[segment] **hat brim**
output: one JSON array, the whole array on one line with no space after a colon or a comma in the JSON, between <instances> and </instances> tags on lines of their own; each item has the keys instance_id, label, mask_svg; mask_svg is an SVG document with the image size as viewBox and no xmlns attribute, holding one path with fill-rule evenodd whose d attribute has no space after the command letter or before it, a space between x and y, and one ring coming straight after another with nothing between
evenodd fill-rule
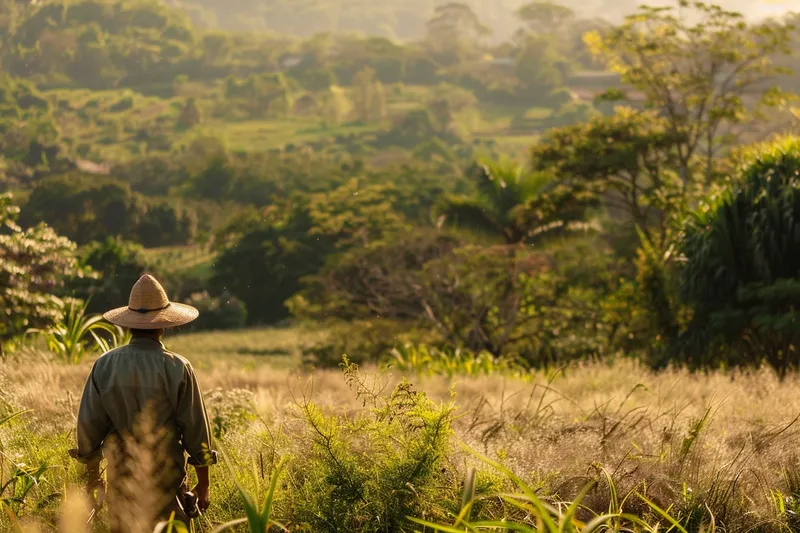
<instances>
[{"instance_id":1,"label":"hat brim","mask_svg":"<svg viewBox=\"0 0 800 533\"><path fill-rule=\"evenodd\" d=\"M192 306L172 302L166 309L142 313L134 311L127 307L122 307L111 310L103 314L103 318L112 324L131 329L166 329L187 324L199 317L199 311Z\"/></svg>"}]
</instances>

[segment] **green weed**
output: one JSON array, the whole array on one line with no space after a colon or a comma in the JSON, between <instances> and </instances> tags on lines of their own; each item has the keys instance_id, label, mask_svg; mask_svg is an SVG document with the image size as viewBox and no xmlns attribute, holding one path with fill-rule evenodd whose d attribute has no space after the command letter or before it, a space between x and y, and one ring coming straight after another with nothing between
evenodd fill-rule
<instances>
[{"instance_id":1,"label":"green weed","mask_svg":"<svg viewBox=\"0 0 800 533\"><path fill-rule=\"evenodd\" d=\"M29 465L15 461L0 448L0 512L5 511L12 523L17 525L17 519L22 513L29 495L34 488L38 487L44 475L51 467L44 462L37 466ZM18 411L0 418L0 427L25 414L30 411ZM4 475L7 470L8 474Z\"/></svg>"},{"instance_id":2,"label":"green weed","mask_svg":"<svg viewBox=\"0 0 800 533\"><path fill-rule=\"evenodd\" d=\"M284 458L280 460L272 475L269 486L260 505L256 503L258 499L257 495L251 495L242 487L229 463L226 462L232 478L235 480L238 491L244 501L247 517L228 522L217 527L213 532L217 533L228 530L242 524L247 524L249 529L250 533L267 533L272 529L288 531L285 526L273 519L273 506L278 480L287 462Z\"/></svg>"}]
</instances>

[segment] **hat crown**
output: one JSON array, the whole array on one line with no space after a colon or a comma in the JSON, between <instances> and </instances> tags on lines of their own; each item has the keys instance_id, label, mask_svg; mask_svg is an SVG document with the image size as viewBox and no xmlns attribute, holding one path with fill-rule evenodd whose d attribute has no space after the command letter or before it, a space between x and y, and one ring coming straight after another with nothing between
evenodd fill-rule
<instances>
[{"instance_id":1,"label":"hat crown","mask_svg":"<svg viewBox=\"0 0 800 533\"><path fill-rule=\"evenodd\" d=\"M161 284L152 275L143 275L134 285L130 294L128 307L132 310L139 311L151 311L160 310L168 306L170 302Z\"/></svg>"}]
</instances>

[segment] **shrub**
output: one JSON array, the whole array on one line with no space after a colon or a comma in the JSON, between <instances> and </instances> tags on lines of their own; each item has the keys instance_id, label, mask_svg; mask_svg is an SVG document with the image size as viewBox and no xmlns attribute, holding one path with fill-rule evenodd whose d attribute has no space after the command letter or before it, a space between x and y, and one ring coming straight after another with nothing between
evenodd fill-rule
<instances>
[{"instance_id":1,"label":"shrub","mask_svg":"<svg viewBox=\"0 0 800 533\"><path fill-rule=\"evenodd\" d=\"M99 315L90 316L86 314L86 304L75 300L69 300L63 304L61 321L45 330L32 329L27 333L42 336L46 342L48 350L63 362L70 364L79 364L83 358L94 350L104 352L121 344L126 335L120 328L103 321L103 317Z\"/></svg>"},{"instance_id":2,"label":"shrub","mask_svg":"<svg viewBox=\"0 0 800 533\"><path fill-rule=\"evenodd\" d=\"M120 112L128 110L134 108L134 99L132 95L125 95L116 102L110 106L109 110L112 112Z\"/></svg>"},{"instance_id":3,"label":"shrub","mask_svg":"<svg viewBox=\"0 0 800 533\"><path fill-rule=\"evenodd\" d=\"M341 531L377 532L410 530L409 516L441 516L447 507L458 508L456 501L448 501L440 488L447 485L451 469L446 458L450 445L453 407L449 402L439 406L404 380L389 394L381 393L382 384L374 384L360 374L357 366L345 359L343 365L346 380L359 398L372 409L358 416L330 412L306 400L301 406L307 426L307 451L301 468L291 464L292 475L286 477L300 505L296 511L296 523L305 524L304 529L323 533Z\"/></svg>"},{"instance_id":4,"label":"shrub","mask_svg":"<svg viewBox=\"0 0 800 533\"><path fill-rule=\"evenodd\" d=\"M255 403L252 391L240 389L226 389L218 388L206 393L204 399L211 424L214 438L219 439L226 433L235 429L242 429L257 418L253 414Z\"/></svg>"},{"instance_id":5,"label":"shrub","mask_svg":"<svg viewBox=\"0 0 800 533\"><path fill-rule=\"evenodd\" d=\"M548 99L551 106L555 109L560 109L574 100L572 91L565 87L561 87L553 90L550 94Z\"/></svg>"},{"instance_id":6,"label":"shrub","mask_svg":"<svg viewBox=\"0 0 800 533\"><path fill-rule=\"evenodd\" d=\"M50 228L43 224L24 231L16 223L19 210L13 203L13 198L10 194L0 195L0 226L4 230L0 236L0 307L5 311L0 325L0 339L6 340L32 327L47 328L58 322L64 314L58 294L63 294L70 281L90 273L79 265L76 255L76 244L58 235Z\"/></svg>"},{"instance_id":7,"label":"shrub","mask_svg":"<svg viewBox=\"0 0 800 533\"><path fill-rule=\"evenodd\" d=\"M527 369L521 364L509 358L498 358L487 352L474 353L467 350L455 349L441 349L408 343L401 346L393 348L385 360L386 366L405 372L412 372L426 376L442 375L451 377L458 376L467 376L472 377L496 375L511 376L521 378L528 377Z\"/></svg>"},{"instance_id":8,"label":"shrub","mask_svg":"<svg viewBox=\"0 0 800 533\"><path fill-rule=\"evenodd\" d=\"M570 100L560 107L548 118L547 125L551 127L559 127L582 123L587 121L596 116L600 113L589 103Z\"/></svg>"},{"instance_id":9,"label":"shrub","mask_svg":"<svg viewBox=\"0 0 800 533\"><path fill-rule=\"evenodd\" d=\"M682 281L682 295L694 308L694 316L678 348L689 356L691 366L721 365L756 365L765 361L782 373L800 363L797 352L800 341L800 319L796 305L800 289L800 203L800 140L796 138L786 138L756 150L744 162L739 177L719 196L712 198L689 216L685 225L681 251L685 260Z\"/></svg>"}]
</instances>

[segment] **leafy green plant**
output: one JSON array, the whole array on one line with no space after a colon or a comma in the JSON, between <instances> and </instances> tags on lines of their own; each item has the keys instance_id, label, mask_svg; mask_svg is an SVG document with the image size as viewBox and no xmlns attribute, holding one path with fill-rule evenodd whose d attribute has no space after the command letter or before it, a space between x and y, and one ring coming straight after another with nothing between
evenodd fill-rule
<instances>
[{"instance_id":1,"label":"leafy green plant","mask_svg":"<svg viewBox=\"0 0 800 533\"><path fill-rule=\"evenodd\" d=\"M485 351L476 354L468 350L457 349L451 350L443 350L423 345L406 344L392 349L387 359L386 364L401 371L418 373L419 375L476 376L503 375L527 380L530 376L526 368L519 363L509 358L497 357Z\"/></svg>"},{"instance_id":2,"label":"leafy green plant","mask_svg":"<svg viewBox=\"0 0 800 533\"><path fill-rule=\"evenodd\" d=\"M477 195L447 198L439 207L441 216L459 226L492 236L501 237L506 244L530 243L538 241L569 228L575 223L583 221L586 210L596 204L597 198L586 190L560 184L551 172L543 171L531 171L522 166L507 161L501 163L475 164L471 170L476 182Z\"/></svg>"},{"instance_id":3,"label":"leafy green plant","mask_svg":"<svg viewBox=\"0 0 800 533\"><path fill-rule=\"evenodd\" d=\"M69 364L79 364L85 355L90 352L93 347L105 352L129 339L130 333L126 333L120 328L103 321L103 317L99 315L88 316L86 313L87 303L81 303L76 300L70 299L64 304L63 321L46 330L34 329L28 330L29 334L39 335L45 339L49 351L56 355L62 361Z\"/></svg>"},{"instance_id":4,"label":"leafy green plant","mask_svg":"<svg viewBox=\"0 0 800 533\"><path fill-rule=\"evenodd\" d=\"M271 477L270 483L262 502L258 504L258 496L248 494L240 484L230 464L226 462L232 477L243 500L247 517L225 523L217 527L213 532L217 533L231 529L239 525L247 524L251 533L267 533L273 529L288 531L283 525L273 519L273 504L278 480L287 462L283 457L276 467Z\"/></svg>"},{"instance_id":5,"label":"leafy green plant","mask_svg":"<svg viewBox=\"0 0 800 533\"><path fill-rule=\"evenodd\" d=\"M795 252L800 242L800 140L787 138L753 150L743 161L741 173L722 194L712 198L689 216L684 226L681 251L684 261L681 290L683 298L694 310L691 322L676 349L675 357L685 361L687 355L694 366L725 365L758 365L765 361L781 373L799 364L796 348L800 342L800 320L796 304L800 289L800 257Z\"/></svg>"},{"instance_id":6,"label":"leafy green plant","mask_svg":"<svg viewBox=\"0 0 800 533\"><path fill-rule=\"evenodd\" d=\"M20 211L10 194L1 194L0 199L0 267L0 306L4 311L4 317L0 324L0 339L6 341L24 333L28 328L47 328L61 319L61 301L58 297L65 292L65 287L71 280L92 275L78 264L75 244L69 240L60 236L51 228L42 224L23 230L17 223Z\"/></svg>"},{"instance_id":7,"label":"leafy green plant","mask_svg":"<svg viewBox=\"0 0 800 533\"><path fill-rule=\"evenodd\" d=\"M620 501L612 476L604 469L600 469L611 492L609 511L602 514L593 513L581 503L596 483L587 484L572 502L554 505L545 501L536 494L536 490L507 468L495 461L468 450L481 461L504 474L518 492L496 494L491 497L499 498L512 510L520 511L523 518L470 521L471 510L476 501L472 493L473 489L469 475L465 483L463 502L460 512L455 516L452 524L443 524L410 517L412 522L443 533L478 533L482 531L515 531L521 533L591 533L599 531L634 532L654 533L662 530L661 521L669 523L667 529L687 533L686 529L668 512L641 494L631 493ZM644 517L624 512L625 501L633 496L644 502L652 515L650 524ZM715 532L715 522L712 514L709 526L702 526L700 531ZM579 520L577 516L580 511L593 515L588 521Z\"/></svg>"},{"instance_id":8,"label":"leafy green plant","mask_svg":"<svg viewBox=\"0 0 800 533\"><path fill-rule=\"evenodd\" d=\"M449 402L439 406L405 380L391 390L376 376L365 376L346 357L343 366L346 381L359 399L368 409L357 415L340 414L323 408L306 399L300 405L307 427L302 444L307 453L288 478L294 501L301 502L294 511L295 523L303 525L303 531L322 533L342 531L357 531L365 533L380 533L388 531L406 531L411 526L406 517L410 515L441 516L443 508L457 507L457 492L443 492L441 488L449 482L450 465L447 459L450 439L453 407Z\"/></svg>"},{"instance_id":9,"label":"leafy green plant","mask_svg":"<svg viewBox=\"0 0 800 533\"><path fill-rule=\"evenodd\" d=\"M39 486L46 472L52 468L45 463L35 466L19 463L15 461L0 448L0 511L4 510L13 523L21 515L29 495L33 489ZM0 418L0 427L29 412L30 411L18 411ZM6 464L8 468L8 476L4 479L2 475Z\"/></svg>"}]
</instances>

